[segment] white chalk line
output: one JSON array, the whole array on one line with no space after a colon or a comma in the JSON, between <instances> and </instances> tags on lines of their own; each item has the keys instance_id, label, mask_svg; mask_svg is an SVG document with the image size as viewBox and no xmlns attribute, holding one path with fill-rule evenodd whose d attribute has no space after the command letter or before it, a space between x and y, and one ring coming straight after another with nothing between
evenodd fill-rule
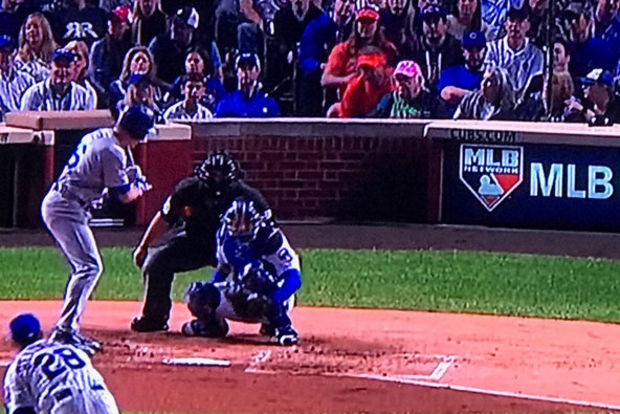
<instances>
[{"instance_id":1,"label":"white chalk line","mask_svg":"<svg viewBox=\"0 0 620 414\"><path fill-rule=\"evenodd\" d=\"M559 403L612 410L616 411L620 410L620 405L609 404L579 400L567 399L563 398L542 396L512 392L486 389L458 385L454 385L407 378L402 378L405 376L387 376L372 374L345 374L343 376L369 379L390 382L435 388L440 388L452 390L489 395L524 399L555 403Z\"/></svg>"},{"instance_id":2,"label":"white chalk line","mask_svg":"<svg viewBox=\"0 0 620 414\"><path fill-rule=\"evenodd\" d=\"M269 370L264 370L257 367L266 361L270 358L272 351L270 350L264 350L258 352L253 355L247 367L244 372L249 373L276 373L274 371L266 372Z\"/></svg>"},{"instance_id":3,"label":"white chalk line","mask_svg":"<svg viewBox=\"0 0 620 414\"><path fill-rule=\"evenodd\" d=\"M620 405L617 405L595 402L562 398L558 397L551 397L505 391L494 390L435 382L441 379L450 367L456 361L456 356L452 356L434 355L441 360L430 375L410 375L388 376L373 374L324 373L320 376L359 378L427 387L489 395L554 403L558 403L603 409L608 410L620 411ZM274 375L282 373L280 371L256 368L258 364L266 361L271 356L271 351L261 351L253 356L250 366L245 370L246 373L263 374L270 374Z\"/></svg>"}]
</instances>

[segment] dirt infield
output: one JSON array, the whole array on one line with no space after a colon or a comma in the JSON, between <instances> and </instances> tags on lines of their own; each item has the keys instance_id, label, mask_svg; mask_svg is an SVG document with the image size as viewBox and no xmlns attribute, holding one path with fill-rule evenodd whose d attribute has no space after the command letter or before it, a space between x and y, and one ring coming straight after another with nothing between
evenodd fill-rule
<instances>
[{"instance_id":1,"label":"dirt infield","mask_svg":"<svg viewBox=\"0 0 620 414\"><path fill-rule=\"evenodd\" d=\"M303 340L296 348L279 348L257 334L257 325L232 324L230 336L223 341L181 337L179 327L190 315L182 304L175 304L170 333L139 334L128 331L129 320L140 311L140 303L95 301L88 304L83 325L87 333L103 341L107 350L93 358L123 410L196 413L209 412L246 413L302 412L306 413L385 412L443 413L448 412L559 412L619 410L620 325L575 321L566 321L474 315L375 310L316 308L294 309L293 320ZM444 226L398 225L392 226L284 225L285 230L296 247L435 249L480 250L620 258L620 234L533 231ZM3 327L19 312L32 311L41 317L44 327L49 330L59 315L60 301L3 301L0 306L0 323ZM0 230L0 246L52 245L52 240L44 231L17 232ZM163 358L195 356L231 360L231 367L199 367L163 365ZM100 245L134 245L140 235L140 231L96 230ZM15 351L6 340L0 344L0 360L3 370Z\"/></svg>"},{"instance_id":2,"label":"dirt infield","mask_svg":"<svg viewBox=\"0 0 620 414\"><path fill-rule=\"evenodd\" d=\"M180 304L174 304L171 333L137 334L127 330L130 319L141 309L139 303L94 301L88 305L84 321L85 332L104 341L106 351L93 359L123 409L174 412L232 412L264 413L287 412L323 413L366 412L409 412L432 413L455 412L540 412L612 409L620 409L620 395L617 390L618 380L620 326L610 324L472 315L376 310L317 308L298 308L293 311L293 320L303 336L301 344L291 349L274 346L257 334L257 325L232 324L230 337L223 340L183 337L177 332L190 313ZM53 324L62 304L57 301L1 302L0 323L4 326L16 313L28 310L36 312L48 330ZM197 356L229 360L231 367L202 367L172 366L161 364L164 358ZM0 348L0 359L5 366L14 351L5 341Z\"/></svg>"}]
</instances>

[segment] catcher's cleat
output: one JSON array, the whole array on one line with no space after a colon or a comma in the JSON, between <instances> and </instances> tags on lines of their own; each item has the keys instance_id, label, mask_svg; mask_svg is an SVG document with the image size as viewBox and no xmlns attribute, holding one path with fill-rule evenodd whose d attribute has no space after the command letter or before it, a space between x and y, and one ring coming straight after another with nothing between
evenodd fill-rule
<instances>
[{"instance_id":1,"label":"catcher's cleat","mask_svg":"<svg viewBox=\"0 0 620 414\"><path fill-rule=\"evenodd\" d=\"M279 345L284 346L291 346L297 344L299 341L299 336L297 332L292 328L293 327L289 325L284 327L275 329L275 337Z\"/></svg>"},{"instance_id":2,"label":"catcher's cleat","mask_svg":"<svg viewBox=\"0 0 620 414\"><path fill-rule=\"evenodd\" d=\"M222 338L227 335L229 328L228 323L223 319L219 320L214 320L208 324L198 319L193 319L192 321L184 323L181 330L184 336L199 336L211 338Z\"/></svg>"},{"instance_id":3,"label":"catcher's cleat","mask_svg":"<svg viewBox=\"0 0 620 414\"><path fill-rule=\"evenodd\" d=\"M50 342L55 342L74 346L83 351L91 357L96 353L103 351L103 345L99 342L81 335L78 332L63 330L59 328L55 328L49 339Z\"/></svg>"},{"instance_id":4,"label":"catcher's cleat","mask_svg":"<svg viewBox=\"0 0 620 414\"><path fill-rule=\"evenodd\" d=\"M162 322L154 321L143 316L134 318L131 324L131 330L138 332L149 332L166 331L170 328L166 322Z\"/></svg>"},{"instance_id":5,"label":"catcher's cleat","mask_svg":"<svg viewBox=\"0 0 620 414\"><path fill-rule=\"evenodd\" d=\"M263 323L260 327L259 334L266 336L272 337L275 336L275 328L273 328L273 326L269 324Z\"/></svg>"}]
</instances>

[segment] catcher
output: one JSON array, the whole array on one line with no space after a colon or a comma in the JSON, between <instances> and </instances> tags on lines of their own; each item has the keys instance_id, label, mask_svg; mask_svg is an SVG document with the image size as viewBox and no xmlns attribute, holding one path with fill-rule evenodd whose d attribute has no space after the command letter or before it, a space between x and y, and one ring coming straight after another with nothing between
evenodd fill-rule
<instances>
[{"instance_id":1,"label":"catcher","mask_svg":"<svg viewBox=\"0 0 620 414\"><path fill-rule=\"evenodd\" d=\"M226 319L250 323L261 323L260 333L269 337L282 346L290 346L298 343L299 338L297 332L293 329L288 313L294 305L294 294L301 286L300 263L299 258L280 229L275 226L272 221L266 220L257 211L252 200L239 199L234 201L222 217L222 224L216 235L218 266L210 282L197 281L190 284L187 289L185 298L189 309L196 319L185 323L181 329L185 336L201 336L213 338L226 337L229 328Z\"/></svg>"}]
</instances>

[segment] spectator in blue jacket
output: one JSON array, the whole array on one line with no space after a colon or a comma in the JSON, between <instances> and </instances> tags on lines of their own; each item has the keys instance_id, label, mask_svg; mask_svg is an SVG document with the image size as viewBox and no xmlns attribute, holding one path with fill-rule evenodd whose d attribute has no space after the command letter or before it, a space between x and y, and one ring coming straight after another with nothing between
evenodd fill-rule
<instances>
[{"instance_id":1,"label":"spectator in blue jacket","mask_svg":"<svg viewBox=\"0 0 620 414\"><path fill-rule=\"evenodd\" d=\"M462 41L462 50L465 61L463 64L448 67L442 70L437 87L437 90L443 100L447 103L447 107L450 113L453 114L461 100L467 93L480 87L484 70L483 66L486 50L486 41L484 33L480 31L466 31L463 36Z\"/></svg>"},{"instance_id":2,"label":"spectator in blue jacket","mask_svg":"<svg viewBox=\"0 0 620 414\"><path fill-rule=\"evenodd\" d=\"M323 71L323 65L327 60L329 52L338 43L345 41L351 35L354 10L354 2L347 0L335 0L334 7L329 13L325 13L310 22L304 31L300 40L299 60L300 64L300 82L297 107L300 116L322 116L325 112L323 105L323 90L320 82Z\"/></svg>"},{"instance_id":3,"label":"spectator in blue jacket","mask_svg":"<svg viewBox=\"0 0 620 414\"><path fill-rule=\"evenodd\" d=\"M279 115L279 108L277 102L260 90L259 78L261 69L260 61L257 55L251 51L238 56L235 63L238 81L238 89L226 95L219 103L216 108L216 117L275 117Z\"/></svg>"}]
</instances>

